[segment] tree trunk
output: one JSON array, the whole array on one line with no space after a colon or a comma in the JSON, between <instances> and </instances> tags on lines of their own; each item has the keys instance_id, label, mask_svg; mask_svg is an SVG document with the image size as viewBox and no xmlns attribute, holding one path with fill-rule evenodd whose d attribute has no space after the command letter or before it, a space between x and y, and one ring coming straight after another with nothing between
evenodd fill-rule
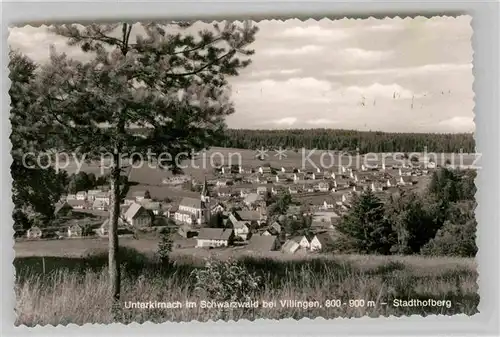
<instances>
[{"instance_id":1,"label":"tree trunk","mask_svg":"<svg viewBox=\"0 0 500 337\"><path fill-rule=\"evenodd\" d=\"M120 172L121 174L120 165L121 165L119 155L114 154L113 165L110 178L110 212L109 235L109 266L110 288L112 299L112 312L114 316L119 308L120 290L120 266L118 258L118 251L119 247L118 238L118 221L120 213Z\"/></svg>"}]
</instances>

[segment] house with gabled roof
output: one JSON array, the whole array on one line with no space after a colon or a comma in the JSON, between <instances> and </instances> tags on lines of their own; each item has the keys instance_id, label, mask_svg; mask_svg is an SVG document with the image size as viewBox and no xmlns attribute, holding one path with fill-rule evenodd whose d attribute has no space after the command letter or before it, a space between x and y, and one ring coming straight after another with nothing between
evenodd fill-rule
<instances>
[{"instance_id":1,"label":"house with gabled roof","mask_svg":"<svg viewBox=\"0 0 500 337\"><path fill-rule=\"evenodd\" d=\"M81 237L83 233L83 230L81 226L77 224L72 224L74 225L69 226L67 232L67 236L70 237Z\"/></svg>"},{"instance_id":2,"label":"house with gabled roof","mask_svg":"<svg viewBox=\"0 0 500 337\"><path fill-rule=\"evenodd\" d=\"M260 235L253 235L249 240L248 245L244 249L248 251L259 252L266 252L278 250L280 247L280 242L276 236Z\"/></svg>"},{"instance_id":3,"label":"house with gabled roof","mask_svg":"<svg viewBox=\"0 0 500 337\"><path fill-rule=\"evenodd\" d=\"M198 233L197 240L196 247L201 248L203 247L208 248L225 247L229 246L234 238L234 233L233 229L209 228L201 228Z\"/></svg>"},{"instance_id":4,"label":"house with gabled roof","mask_svg":"<svg viewBox=\"0 0 500 337\"><path fill-rule=\"evenodd\" d=\"M283 245L280 250L284 253L289 254L294 254L300 247L300 246L296 241L292 240L287 240Z\"/></svg>"},{"instance_id":5,"label":"house with gabled roof","mask_svg":"<svg viewBox=\"0 0 500 337\"><path fill-rule=\"evenodd\" d=\"M73 208L71 209L84 209L88 207L88 204L86 200L81 200L81 199L79 200L68 200L67 203L68 204Z\"/></svg>"},{"instance_id":6,"label":"house with gabled roof","mask_svg":"<svg viewBox=\"0 0 500 337\"><path fill-rule=\"evenodd\" d=\"M310 240L304 235L301 235L290 238L290 240L296 241L295 242L300 246L298 247L305 249L309 249L310 245Z\"/></svg>"},{"instance_id":7,"label":"house with gabled roof","mask_svg":"<svg viewBox=\"0 0 500 337\"><path fill-rule=\"evenodd\" d=\"M263 166L259 167L259 170L258 170L260 174L271 174L272 172L272 170L270 166Z\"/></svg>"},{"instance_id":8,"label":"house with gabled roof","mask_svg":"<svg viewBox=\"0 0 500 337\"><path fill-rule=\"evenodd\" d=\"M134 203L128 208L124 215L124 220L130 225L134 227L150 227L152 223L152 217L150 211L138 203Z\"/></svg>"},{"instance_id":9,"label":"house with gabled roof","mask_svg":"<svg viewBox=\"0 0 500 337\"><path fill-rule=\"evenodd\" d=\"M66 216L70 214L73 209L73 207L68 203L70 202L66 201L65 202L58 204L55 205L54 214L56 216ZM75 200L70 200L73 201L77 201Z\"/></svg>"},{"instance_id":10,"label":"house with gabled roof","mask_svg":"<svg viewBox=\"0 0 500 337\"><path fill-rule=\"evenodd\" d=\"M327 232L321 232L323 233L318 233L314 236L310 242L310 250L313 251L320 251L325 249L331 245L332 245L334 241L332 236Z\"/></svg>"}]
</instances>

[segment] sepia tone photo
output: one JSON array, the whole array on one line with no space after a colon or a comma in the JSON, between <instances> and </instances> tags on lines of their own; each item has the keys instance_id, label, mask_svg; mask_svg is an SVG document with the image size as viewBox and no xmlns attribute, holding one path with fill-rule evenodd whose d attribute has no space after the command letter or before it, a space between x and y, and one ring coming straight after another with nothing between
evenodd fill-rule
<instances>
[{"instance_id":1,"label":"sepia tone photo","mask_svg":"<svg viewBox=\"0 0 500 337\"><path fill-rule=\"evenodd\" d=\"M104 23L10 27L10 36L11 162L15 260L16 325L155 322L180 322L216 320L406 316L473 314L478 312L475 180L480 154L476 153L470 16L415 18L260 21Z\"/></svg>"}]
</instances>

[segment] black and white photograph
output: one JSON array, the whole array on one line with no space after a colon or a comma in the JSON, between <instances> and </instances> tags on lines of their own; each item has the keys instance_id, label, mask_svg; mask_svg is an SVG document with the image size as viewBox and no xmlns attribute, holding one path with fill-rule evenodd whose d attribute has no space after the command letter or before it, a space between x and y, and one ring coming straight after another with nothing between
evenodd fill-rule
<instances>
[{"instance_id":1,"label":"black and white photograph","mask_svg":"<svg viewBox=\"0 0 500 337\"><path fill-rule=\"evenodd\" d=\"M162 322L229 321L265 319L340 318L477 314L479 305L476 233L476 174L481 168L475 140L471 15L408 18L313 20L108 22L9 27L10 126L15 288L16 326Z\"/></svg>"}]
</instances>

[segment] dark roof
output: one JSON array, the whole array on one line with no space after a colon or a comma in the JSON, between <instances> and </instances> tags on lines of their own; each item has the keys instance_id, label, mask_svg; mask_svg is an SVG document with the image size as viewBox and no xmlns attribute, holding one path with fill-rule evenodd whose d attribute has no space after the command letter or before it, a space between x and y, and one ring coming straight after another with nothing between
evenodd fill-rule
<instances>
[{"instance_id":1,"label":"dark roof","mask_svg":"<svg viewBox=\"0 0 500 337\"><path fill-rule=\"evenodd\" d=\"M322 232L315 235L319 242L321 243L322 247L324 247L333 242L333 238L330 234L326 232Z\"/></svg>"},{"instance_id":2,"label":"dark roof","mask_svg":"<svg viewBox=\"0 0 500 337\"><path fill-rule=\"evenodd\" d=\"M229 240L230 237L232 233L232 229L231 229L209 228L201 228L199 231L197 239L216 240Z\"/></svg>"},{"instance_id":3,"label":"dark roof","mask_svg":"<svg viewBox=\"0 0 500 337\"><path fill-rule=\"evenodd\" d=\"M278 239L274 236L264 235L255 235L250 238L248 245L245 247L249 250L258 251L271 251L275 246L275 241Z\"/></svg>"},{"instance_id":4,"label":"dark roof","mask_svg":"<svg viewBox=\"0 0 500 337\"><path fill-rule=\"evenodd\" d=\"M257 211L236 211L236 214L239 219L245 221L259 221L261 218L261 216L259 212Z\"/></svg>"},{"instance_id":5,"label":"dark roof","mask_svg":"<svg viewBox=\"0 0 500 337\"><path fill-rule=\"evenodd\" d=\"M182 206L200 209L202 208L202 203L201 199L197 199L189 197L185 197L181 200L180 205L181 206Z\"/></svg>"}]
</instances>

